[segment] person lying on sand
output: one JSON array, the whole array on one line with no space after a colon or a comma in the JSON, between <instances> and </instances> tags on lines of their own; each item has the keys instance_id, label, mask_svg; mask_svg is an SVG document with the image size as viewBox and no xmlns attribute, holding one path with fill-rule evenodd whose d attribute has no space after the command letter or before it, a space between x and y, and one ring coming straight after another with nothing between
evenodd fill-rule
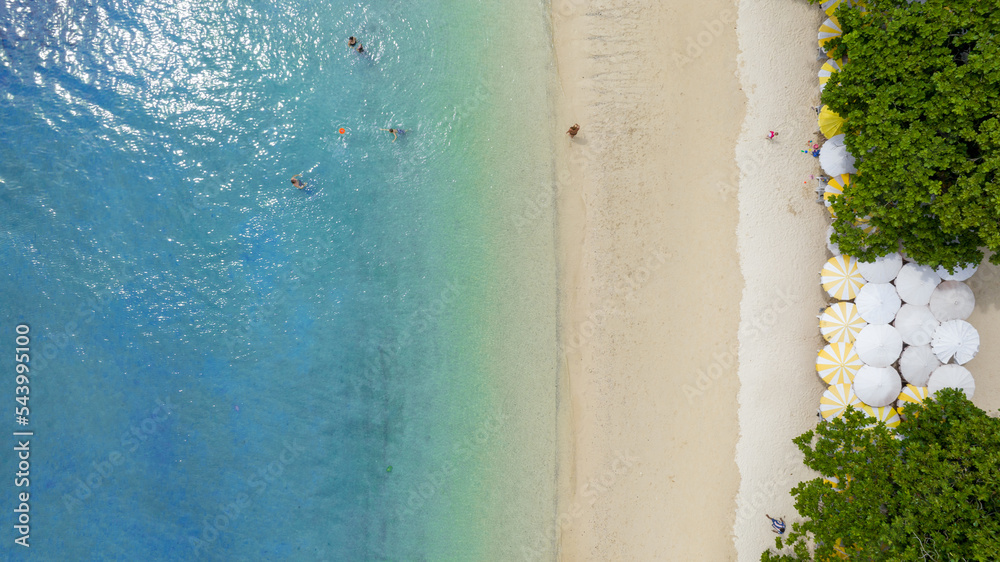
<instances>
[{"instance_id":1,"label":"person lying on sand","mask_svg":"<svg viewBox=\"0 0 1000 562\"><path fill-rule=\"evenodd\" d=\"M579 124L575 124L569 128L566 133L572 138L576 136L580 129L580 125Z\"/></svg>"}]
</instances>

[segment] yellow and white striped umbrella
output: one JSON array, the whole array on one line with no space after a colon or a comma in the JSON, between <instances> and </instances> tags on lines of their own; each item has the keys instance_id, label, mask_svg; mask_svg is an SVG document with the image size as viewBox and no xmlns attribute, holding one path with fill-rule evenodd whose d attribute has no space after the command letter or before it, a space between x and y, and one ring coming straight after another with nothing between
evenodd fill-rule
<instances>
[{"instance_id":1,"label":"yellow and white striped umbrella","mask_svg":"<svg viewBox=\"0 0 1000 562\"><path fill-rule=\"evenodd\" d=\"M830 258L821 270L821 283L823 287L831 297L841 300L850 300L856 297L861 287L866 283L857 266L857 259L851 256L841 255Z\"/></svg>"},{"instance_id":2,"label":"yellow and white striped umbrella","mask_svg":"<svg viewBox=\"0 0 1000 562\"><path fill-rule=\"evenodd\" d=\"M842 175L832 177L828 182L823 194L824 202L832 217L836 216L832 206L833 199L838 196L843 194L844 190L851 185L851 174L840 174Z\"/></svg>"},{"instance_id":3,"label":"yellow and white striped umbrella","mask_svg":"<svg viewBox=\"0 0 1000 562\"><path fill-rule=\"evenodd\" d=\"M863 7L864 3L859 0L824 0L820 5L821 7L828 16L832 16L841 4L847 5L849 7Z\"/></svg>"},{"instance_id":4,"label":"yellow and white striped umbrella","mask_svg":"<svg viewBox=\"0 0 1000 562\"><path fill-rule=\"evenodd\" d=\"M856 397L850 384L837 384L829 386L821 398L820 411L821 416L826 420L830 420L842 416L845 412L848 405L852 405L859 409L861 405L861 401Z\"/></svg>"},{"instance_id":5,"label":"yellow and white striped umbrella","mask_svg":"<svg viewBox=\"0 0 1000 562\"><path fill-rule=\"evenodd\" d=\"M833 73L838 72L843 69L844 64L843 60L829 59L824 63L818 73L818 77L821 91L825 90L825 86L831 77Z\"/></svg>"},{"instance_id":6,"label":"yellow and white striped umbrella","mask_svg":"<svg viewBox=\"0 0 1000 562\"><path fill-rule=\"evenodd\" d=\"M837 18L832 16L823 22L818 31L818 42L819 46L823 52L826 52L825 46L829 41L831 39L842 35L842 31Z\"/></svg>"},{"instance_id":7,"label":"yellow and white striped umbrella","mask_svg":"<svg viewBox=\"0 0 1000 562\"><path fill-rule=\"evenodd\" d=\"M828 106L824 105L818 116L818 123L821 133L828 139L844 132L844 127L846 120L838 114L832 111Z\"/></svg>"},{"instance_id":8,"label":"yellow and white striped umbrella","mask_svg":"<svg viewBox=\"0 0 1000 562\"><path fill-rule=\"evenodd\" d=\"M838 342L853 342L861 331L868 324L858 311L858 307L852 302L845 302L841 301L828 306L819 317L819 330L825 340L831 343Z\"/></svg>"},{"instance_id":9,"label":"yellow and white striped umbrella","mask_svg":"<svg viewBox=\"0 0 1000 562\"><path fill-rule=\"evenodd\" d=\"M844 547L842 539L838 538L834 545L834 550L838 558L845 559L845 560L849 558L846 548Z\"/></svg>"},{"instance_id":10,"label":"yellow and white striped umbrella","mask_svg":"<svg viewBox=\"0 0 1000 562\"><path fill-rule=\"evenodd\" d=\"M898 411L894 408L890 406L878 407L873 407L863 403L860 408L867 415L885 423L886 426L890 428L894 428L899 426L901 422Z\"/></svg>"},{"instance_id":11,"label":"yellow and white striped umbrella","mask_svg":"<svg viewBox=\"0 0 1000 562\"><path fill-rule=\"evenodd\" d=\"M867 324L860 315L854 303L842 301L834 304L827 308L820 316L820 327L823 337L829 342L852 342L856 339L857 335Z\"/></svg>"},{"instance_id":12,"label":"yellow and white striped umbrella","mask_svg":"<svg viewBox=\"0 0 1000 562\"><path fill-rule=\"evenodd\" d=\"M826 384L850 384L863 363L853 348L853 344L849 342L837 342L828 344L818 352L816 363L817 373Z\"/></svg>"},{"instance_id":13,"label":"yellow and white striped umbrella","mask_svg":"<svg viewBox=\"0 0 1000 562\"><path fill-rule=\"evenodd\" d=\"M849 476L845 477L846 484L842 488L841 486L840 479L834 476L827 477L823 476L822 478L824 482L829 485L836 491L843 491L844 488L848 487L851 481L853 481L853 477Z\"/></svg>"},{"instance_id":14,"label":"yellow and white striped umbrella","mask_svg":"<svg viewBox=\"0 0 1000 562\"><path fill-rule=\"evenodd\" d=\"M866 216L855 220L854 225L855 226L862 229L865 234L870 234L876 231L878 228L870 224L870 216Z\"/></svg>"},{"instance_id":15,"label":"yellow and white striped umbrella","mask_svg":"<svg viewBox=\"0 0 1000 562\"><path fill-rule=\"evenodd\" d=\"M927 387L921 387L910 384L907 384L902 390L897 399L897 409L902 415L908 404L921 404L929 395L929 391Z\"/></svg>"}]
</instances>

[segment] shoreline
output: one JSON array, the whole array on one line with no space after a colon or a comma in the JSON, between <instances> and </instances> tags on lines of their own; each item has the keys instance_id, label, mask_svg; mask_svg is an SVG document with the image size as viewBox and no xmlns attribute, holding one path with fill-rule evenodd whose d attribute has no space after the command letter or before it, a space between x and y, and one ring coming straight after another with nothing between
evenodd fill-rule
<instances>
[{"instance_id":1,"label":"shoreline","mask_svg":"<svg viewBox=\"0 0 1000 562\"><path fill-rule=\"evenodd\" d=\"M743 282L737 266L737 170L734 148L743 120L744 97L736 77L736 1L715 1L699 6L643 0L556 0L551 7L559 85L557 115L562 129L579 122L582 132L559 149L556 170L562 341L565 360L566 418L556 515L558 560L654 559L736 559L732 535L739 472L734 459L738 433L735 347Z\"/></svg>"}]
</instances>

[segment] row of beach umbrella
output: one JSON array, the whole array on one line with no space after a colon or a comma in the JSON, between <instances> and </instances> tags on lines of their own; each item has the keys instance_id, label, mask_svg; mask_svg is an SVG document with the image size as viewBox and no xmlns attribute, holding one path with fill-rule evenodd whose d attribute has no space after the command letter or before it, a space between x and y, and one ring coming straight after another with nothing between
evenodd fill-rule
<instances>
[{"instance_id":1,"label":"row of beach umbrella","mask_svg":"<svg viewBox=\"0 0 1000 562\"><path fill-rule=\"evenodd\" d=\"M825 419L840 416L848 404L855 404L868 414L893 426L898 423L898 408L906 403L920 400L943 387L961 388L971 398L976 387L971 372L961 365L972 359L979 350L979 333L966 320L973 311L975 301L972 290L964 283L977 269L971 266L951 273L942 268L935 269L911 262L906 263L900 254L894 253L866 263L844 255L836 255L828 260L821 272L821 284L830 297L836 300L820 314L820 331L828 344L818 352L816 363L817 374L829 387L821 400L820 414Z\"/></svg>"}]
</instances>

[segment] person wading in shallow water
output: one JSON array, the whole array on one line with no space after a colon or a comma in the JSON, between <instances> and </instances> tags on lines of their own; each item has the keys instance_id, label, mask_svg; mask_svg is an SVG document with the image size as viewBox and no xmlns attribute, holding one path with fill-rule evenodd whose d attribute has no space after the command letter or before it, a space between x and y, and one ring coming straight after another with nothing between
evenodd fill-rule
<instances>
[{"instance_id":1,"label":"person wading in shallow water","mask_svg":"<svg viewBox=\"0 0 1000 562\"><path fill-rule=\"evenodd\" d=\"M576 136L578 133L580 129L580 125L579 124L575 124L569 128L566 133L572 138Z\"/></svg>"}]
</instances>

